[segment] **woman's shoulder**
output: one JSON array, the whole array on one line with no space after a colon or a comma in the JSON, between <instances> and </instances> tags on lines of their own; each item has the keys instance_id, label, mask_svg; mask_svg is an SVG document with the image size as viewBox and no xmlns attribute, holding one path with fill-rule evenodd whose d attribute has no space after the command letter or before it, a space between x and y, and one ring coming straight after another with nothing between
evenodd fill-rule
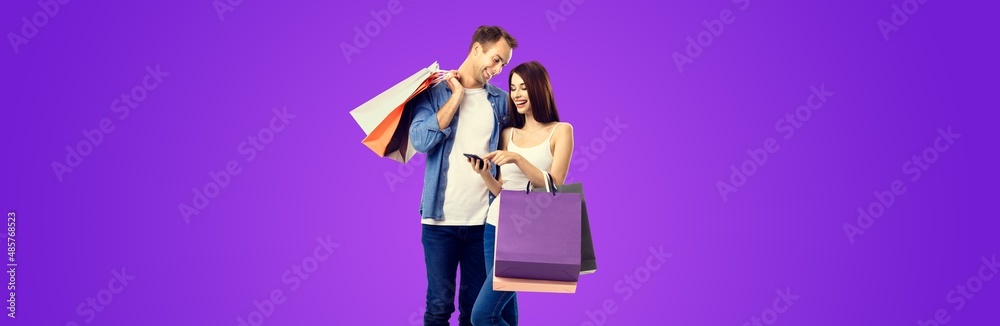
<instances>
[{"instance_id":1,"label":"woman's shoulder","mask_svg":"<svg viewBox=\"0 0 1000 326\"><path fill-rule=\"evenodd\" d=\"M552 142L557 143L564 139L573 139L573 127L571 124L564 122L555 122L553 128L551 139Z\"/></svg>"},{"instance_id":2,"label":"woman's shoulder","mask_svg":"<svg viewBox=\"0 0 1000 326\"><path fill-rule=\"evenodd\" d=\"M507 147L507 142L511 137L511 133L514 128L512 127L506 127L501 130L500 137L500 141L501 149L506 149Z\"/></svg>"},{"instance_id":3,"label":"woman's shoulder","mask_svg":"<svg viewBox=\"0 0 1000 326\"><path fill-rule=\"evenodd\" d=\"M570 123L566 122L556 122L554 127L554 131L553 131L555 134L572 135L573 129L573 127Z\"/></svg>"}]
</instances>

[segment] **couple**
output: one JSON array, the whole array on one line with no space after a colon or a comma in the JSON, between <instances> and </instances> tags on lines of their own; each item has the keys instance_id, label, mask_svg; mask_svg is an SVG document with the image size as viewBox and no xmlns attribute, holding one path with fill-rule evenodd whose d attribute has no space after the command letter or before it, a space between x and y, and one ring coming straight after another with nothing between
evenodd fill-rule
<instances>
[{"instance_id":1,"label":"couple","mask_svg":"<svg viewBox=\"0 0 1000 326\"><path fill-rule=\"evenodd\" d=\"M409 136L415 149L428 155L421 199L422 236L428 284L424 325L447 325L455 308L456 270L461 266L461 284L458 288L460 325L517 325L517 300L514 292L493 291L492 273L500 189L524 190L528 183L540 185L545 183L545 173L550 173L557 186L565 182L573 146L573 126L559 121L547 72L537 61L517 65L509 75L509 94L487 82L509 63L517 41L501 27L481 26L475 31L467 57L449 79L423 92L408 103L414 111ZM465 153L479 155L484 161L466 158Z\"/></svg>"}]
</instances>

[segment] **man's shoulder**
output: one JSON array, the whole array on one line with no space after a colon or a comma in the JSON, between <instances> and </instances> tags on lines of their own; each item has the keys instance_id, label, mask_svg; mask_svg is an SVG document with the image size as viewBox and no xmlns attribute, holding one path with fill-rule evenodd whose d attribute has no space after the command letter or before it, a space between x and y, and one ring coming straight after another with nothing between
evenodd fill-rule
<instances>
[{"instance_id":1,"label":"man's shoulder","mask_svg":"<svg viewBox=\"0 0 1000 326\"><path fill-rule=\"evenodd\" d=\"M441 82L436 84L432 84L425 92L433 97L440 97L449 95L450 90L445 82Z\"/></svg>"},{"instance_id":2,"label":"man's shoulder","mask_svg":"<svg viewBox=\"0 0 1000 326\"><path fill-rule=\"evenodd\" d=\"M444 82L433 85L430 86L412 99L411 102L413 103L420 102L424 102L429 105L434 106L440 106L442 99L447 99L449 95L447 92L449 91L447 86Z\"/></svg>"},{"instance_id":3,"label":"man's shoulder","mask_svg":"<svg viewBox=\"0 0 1000 326\"><path fill-rule=\"evenodd\" d=\"M493 85L489 83L486 83L485 87L488 93L495 96L505 97L509 94L508 93L502 89Z\"/></svg>"},{"instance_id":4,"label":"man's shoulder","mask_svg":"<svg viewBox=\"0 0 1000 326\"><path fill-rule=\"evenodd\" d=\"M485 86L489 95L490 95L490 100L495 104L494 108L498 115L502 119L501 126L506 126L508 121L507 120L507 105L508 93L500 88L488 83Z\"/></svg>"},{"instance_id":5,"label":"man's shoulder","mask_svg":"<svg viewBox=\"0 0 1000 326\"><path fill-rule=\"evenodd\" d=\"M501 92L505 93L503 90L488 82L484 85L486 87L488 91L493 92Z\"/></svg>"}]
</instances>

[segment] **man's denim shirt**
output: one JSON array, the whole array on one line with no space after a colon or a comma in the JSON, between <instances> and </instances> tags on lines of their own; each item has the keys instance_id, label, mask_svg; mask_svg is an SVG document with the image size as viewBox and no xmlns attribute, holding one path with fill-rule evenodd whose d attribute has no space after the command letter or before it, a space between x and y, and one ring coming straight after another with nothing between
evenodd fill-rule
<instances>
[{"instance_id":1,"label":"man's denim shirt","mask_svg":"<svg viewBox=\"0 0 1000 326\"><path fill-rule=\"evenodd\" d=\"M437 113L451 97L451 91L448 87L446 82L441 82L419 94L407 104L412 112L412 120L409 132L409 138L415 150L426 154L426 165L424 179L424 185L421 197L420 209L421 217L442 220L445 188L447 183L448 159L454 143L454 135L458 122L458 110L453 118L448 127L443 130L439 128ZM490 137L489 152L498 150L500 131L509 124L507 101L507 93L488 83L485 87L488 99L494 112L494 127ZM491 166L491 174L496 178L498 171L496 166ZM488 201L492 202L494 196L490 193ZM470 168L465 165L461 168Z\"/></svg>"}]
</instances>

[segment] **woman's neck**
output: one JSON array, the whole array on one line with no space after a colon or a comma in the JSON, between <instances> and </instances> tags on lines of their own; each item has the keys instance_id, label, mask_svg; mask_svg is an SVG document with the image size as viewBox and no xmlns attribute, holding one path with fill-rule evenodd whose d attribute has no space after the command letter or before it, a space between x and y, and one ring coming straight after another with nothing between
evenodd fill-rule
<instances>
[{"instance_id":1,"label":"woman's neck","mask_svg":"<svg viewBox=\"0 0 1000 326\"><path fill-rule=\"evenodd\" d=\"M532 116L530 113L525 115L525 122L523 128L522 126L522 130L529 131L535 131L541 129L543 126L543 124L534 119L533 114Z\"/></svg>"}]
</instances>

